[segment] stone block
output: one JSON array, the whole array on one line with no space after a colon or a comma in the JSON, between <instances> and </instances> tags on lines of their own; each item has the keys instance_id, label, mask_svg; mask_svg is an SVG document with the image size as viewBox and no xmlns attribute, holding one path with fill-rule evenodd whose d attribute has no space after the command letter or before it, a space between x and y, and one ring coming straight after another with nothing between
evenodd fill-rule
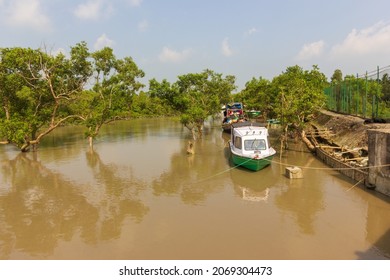
<instances>
[{"instance_id":1,"label":"stone block","mask_svg":"<svg viewBox=\"0 0 390 280\"><path fill-rule=\"evenodd\" d=\"M291 179L296 179L303 178L303 176L302 169L296 166L291 166L293 167L286 167L285 172L286 176Z\"/></svg>"}]
</instances>

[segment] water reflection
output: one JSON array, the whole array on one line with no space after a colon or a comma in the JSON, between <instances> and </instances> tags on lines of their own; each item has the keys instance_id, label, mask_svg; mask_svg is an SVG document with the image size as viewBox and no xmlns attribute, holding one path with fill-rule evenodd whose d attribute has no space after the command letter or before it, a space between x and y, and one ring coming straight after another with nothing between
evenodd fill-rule
<instances>
[{"instance_id":1,"label":"water reflection","mask_svg":"<svg viewBox=\"0 0 390 280\"><path fill-rule=\"evenodd\" d=\"M229 171L229 174L234 187L235 192L243 199L247 201L258 202L265 202L269 199L270 193L271 188L275 187L279 177L276 168L272 168L272 166L268 166L267 168L263 169L261 173L249 171L245 169L241 168L235 168Z\"/></svg>"},{"instance_id":2,"label":"water reflection","mask_svg":"<svg viewBox=\"0 0 390 280\"><path fill-rule=\"evenodd\" d=\"M53 172L38 161L35 154L32 156L20 153L15 158L10 160L2 170L3 175L8 174L11 189L9 193L0 197L0 204L5 206L1 208L0 224L3 231L1 235L2 245L1 258L6 258L12 248L36 255L47 255L51 253L56 245L59 238L70 239L78 229L81 233L93 231L98 218L98 210L86 202L85 198L74 189L78 188L68 181L62 179L61 175ZM86 242L94 242L90 237ZM86 217L89 223L83 222Z\"/></svg>"},{"instance_id":3,"label":"water reflection","mask_svg":"<svg viewBox=\"0 0 390 280\"><path fill-rule=\"evenodd\" d=\"M103 163L98 153L91 148L86 154L87 163L97 181L102 193L100 195L99 206L101 214L105 219L103 226L105 226L105 232L112 228L118 237L120 234L120 226L126 216L128 215L134 218L136 222L141 222L144 216L148 213L149 209L139 198L139 193L146 189L146 184L131 176L121 177L117 166ZM132 174L129 171L127 175ZM85 196L89 196L86 192Z\"/></svg>"},{"instance_id":4,"label":"water reflection","mask_svg":"<svg viewBox=\"0 0 390 280\"><path fill-rule=\"evenodd\" d=\"M225 149L225 142L221 137L221 133L215 134L205 135L205 138L195 143L195 154L187 154L187 141L181 141L180 146L180 150L172 155L170 159L170 169L164 172L152 183L154 195L158 196L163 195L179 195L183 202L195 205L200 204L211 194L223 188L226 180L226 175L218 173L223 173L227 168L226 159L221 158L221 154Z\"/></svg>"},{"instance_id":5,"label":"water reflection","mask_svg":"<svg viewBox=\"0 0 390 280\"><path fill-rule=\"evenodd\" d=\"M104 240L114 239L120 237L122 224L127 215L140 222L150 209L138 199L138 191L144 188L141 182L130 182L115 176L116 166L106 166L95 151L88 151L86 156L91 169L102 184L98 186L89 186L77 185L71 180L65 179L63 175L48 168L38 159L38 153L23 154L19 153L12 159L2 161L1 174L4 182L10 186L7 194L0 195L0 259L7 259L12 251L16 250L41 258L50 255L60 240L70 241L77 234L88 244L96 244ZM115 184L105 184L109 181Z\"/></svg>"}]
</instances>

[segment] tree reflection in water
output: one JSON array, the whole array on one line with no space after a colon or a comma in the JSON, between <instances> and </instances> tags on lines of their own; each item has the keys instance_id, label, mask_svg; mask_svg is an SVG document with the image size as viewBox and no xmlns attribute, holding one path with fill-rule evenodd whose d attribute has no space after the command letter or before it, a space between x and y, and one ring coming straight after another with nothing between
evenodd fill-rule
<instances>
[{"instance_id":1,"label":"tree reflection in water","mask_svg":"<svg viewBox=\"0 0 390 280\"><path fill-rule=\"evenodd\" d=\"M212 192L214 193L224 188L226 177L228 173L219 175L219 173L227 169L226 162L229 159L221 158L222 150L226 149L221 141L220 134L205 135L211 138L199 140L195 143L195 154L187 155L187 142L182 140L180 151L172 154L170 169L162 174L152 183L154 195L158 196L163 195L178 195L184 203L193 205L202 204ZM210 145L210 142L215 144Z\"/></svg>"},{"instance_id":2,"label":"tree reflection in water","mask_svg":"<svg viewBox=\"0 0 390 280\"><path fill-rule=\"evenodd\" d=\"M9 186L6 194L0 195L0 249L0 259L7 259L12 251L19 251L40 258L50 256L60 240L68 241L78 235L88 244L95 244L100 241L114 239L120 237L122 222L128 216L136 221L140 222L150 209L138 199L139 191L144 188L141 182L130 181L116 176L116 167L104 164L95 151L89 151L86 155L88 164L98 179L102 183L98 186L85 186L79 185L47 167L39 161L37 153L18 153L15 158L2 161L0 170L4 183Z\"/></svg>"}]
</instances>

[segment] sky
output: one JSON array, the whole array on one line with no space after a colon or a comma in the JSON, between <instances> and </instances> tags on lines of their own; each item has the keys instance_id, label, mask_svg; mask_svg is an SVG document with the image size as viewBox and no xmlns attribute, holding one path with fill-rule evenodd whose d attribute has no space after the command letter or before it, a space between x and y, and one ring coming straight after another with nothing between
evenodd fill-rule
<instances>
[{"instance_id":1,"label":"sky","mask_svg":"<svg viewBox=\"0 0 390 280\"><path fill-rule=\"evenodd\" d=\"M54 54L60 52L69 53L70 47L82 41L86 41L91 52L107 46L112 48L117 58L132 57L135 62L145 73L143 81L146 85L150 79L176 81L178 76L190 73L199 73L206 69L210 69L225 76L233 74L236 78L237 91L243 89L246 83L252 79L262 77L269 80L281 74L290 66L298 65L309 71L315 64L329 79L337 68L345 75L362 75L379 67L390 66L390 1L386 0L363 1L359 0L276 0L272 1L266 0L0 0L0 48L11 47L19 47L42 48Z\"/></svg>"}]
</instances>

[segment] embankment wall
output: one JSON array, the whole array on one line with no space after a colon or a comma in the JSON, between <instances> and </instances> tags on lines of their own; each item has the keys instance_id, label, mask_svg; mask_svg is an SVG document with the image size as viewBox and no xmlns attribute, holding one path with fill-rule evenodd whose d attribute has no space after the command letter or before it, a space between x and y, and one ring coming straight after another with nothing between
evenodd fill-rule
<instances>
[{"instance_id":1,"label":"embankment wall","mask_svg":"<svg viewBox=\"0 0 390 280\"><path fill-rule=\"evenodd\" d=\"M375 190L388 196L390 196L390 129L373 129L367 131L368 137L368 156L369 166L368 179L366 182L367 186L375 187Z\"/></svg>"}]
</instances>

